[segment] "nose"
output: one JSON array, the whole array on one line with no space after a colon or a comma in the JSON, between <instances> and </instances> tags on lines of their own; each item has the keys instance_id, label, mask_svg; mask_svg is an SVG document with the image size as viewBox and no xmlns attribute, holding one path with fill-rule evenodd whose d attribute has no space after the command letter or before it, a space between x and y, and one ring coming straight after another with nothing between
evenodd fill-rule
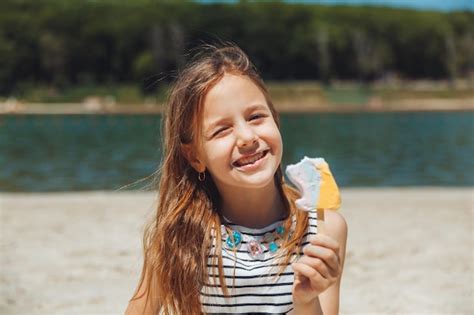
<instances>
[{"instance_id":1,"label":"nose","mask_svg":"<svg viewBox=\"0 0 474 315\"><path fill-rule=\"evenodd\" d=\"M245 124L243 126L239 126L236 131L237 142L237 146L240 147L247 147L257 142L258 137L252 128Z\"/></svg>"}]
</instances>

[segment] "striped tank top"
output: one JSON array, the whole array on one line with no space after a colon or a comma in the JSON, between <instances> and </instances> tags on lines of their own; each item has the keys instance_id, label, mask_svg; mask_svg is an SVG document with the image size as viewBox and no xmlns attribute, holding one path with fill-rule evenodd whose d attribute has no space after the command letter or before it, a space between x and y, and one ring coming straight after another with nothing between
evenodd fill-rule
<instances>
[{"instance_id":1,"label":"striped tank top","mask_svg":"<svg viewBox=\"0 0 474 315\"><path fill-rule=\"evenodd\" d=\"M275 277L281 267L278 263L278 259L281 258L282 253L277 252L273 255L265 246L262 254L256 258L251 257L246 248L237 247L236 251L227 248L223 238L222 249L222 257L224 274L229 296L225 297L219 285L218 279L209 279L208 283L203 286L200 293L203 314L285 314L293 310L292 295L292 289L294 278L293 271L289 263L279 277ZM246 245L246 240L253 238L260 239L267 233L272 233L282 224L282 220L260 229L252 229L230 223L225 224L232 229L239 231L242 235L242 245ZM302 248L309 244L308 237L317 233L317 213L313 210L309 215L308 229L304 236L301 249L298 255L294 254L293 260L302 255ZM210 277L218 278L218 272L212 259L215 255L215 238L213 239L214 245L210 251L207 265Z\"/></svg>"}]
</instances>

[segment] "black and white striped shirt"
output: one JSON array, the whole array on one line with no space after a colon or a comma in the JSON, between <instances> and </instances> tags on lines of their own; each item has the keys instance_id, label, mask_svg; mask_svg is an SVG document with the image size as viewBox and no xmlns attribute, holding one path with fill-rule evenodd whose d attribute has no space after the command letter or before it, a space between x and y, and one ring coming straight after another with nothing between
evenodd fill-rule
<instances>
[{"instance_id":1,"label":"black and white striped shirt","mask_svg":"<svg viewBox=\"0 0 474 315\"><path fill-rule=\"evenodd\" d=\"M237 248L236 253L225 246L225 239L223 239L222 250L223 267L225 279L230 296L225 298L217 280L215 285L211 278L208 283L201 288L201 303L205 314L285 314L292 310L292 289L294 278L293 270L288 263L279 278L275 277L279 270L278 261L282 254L277 251L276 254L270 254L267 248L259 259L255 259L250 256L246 249ZM246 236L260 238L268 232L273 232L284 221L279 221L260 229L252 229L230 223L226 224L232 229L237 230L244 236L241 244L245 244ZM309 224L302 243L302 247L308 244L308 237L317 233L317 213L313 211L309 213ZM210 277L218 277L217 268L213 268L212 259L215 254L211 249L208 258L208 268ZM298 256L302 254L302 249ZM294 258L298 258L295 253Z\"/></svg>"}]
</instances>

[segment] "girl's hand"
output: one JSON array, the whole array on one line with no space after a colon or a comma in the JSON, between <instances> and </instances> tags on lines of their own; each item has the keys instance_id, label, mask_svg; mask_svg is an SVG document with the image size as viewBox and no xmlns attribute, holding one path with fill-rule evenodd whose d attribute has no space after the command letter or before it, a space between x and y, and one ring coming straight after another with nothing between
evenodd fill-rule
<instances>
[{"instance_id":1,"label":"girl's hand","mask_svg":"<svg viewBox=\"0 0 474 315\"><path fill-rule=\"evenodd\" d=\"M309 238L310 244L304 247L303 251L304 255L297 262L292 264L295 275L295 279L292 291L294 305L308 305L314 301L320 294L336 282L341 274L342 268L340 260L340 250L339 243L332 238L326 235L316 235Z\"/></svg>"}]
</instances>

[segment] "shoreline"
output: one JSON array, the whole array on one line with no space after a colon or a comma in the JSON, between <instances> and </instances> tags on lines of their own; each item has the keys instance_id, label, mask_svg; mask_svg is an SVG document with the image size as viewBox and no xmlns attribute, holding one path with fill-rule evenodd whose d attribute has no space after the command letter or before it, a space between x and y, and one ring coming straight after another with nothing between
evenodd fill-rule
<instances>
[{"instance_id":1,"label":"shoreline","mask_svg":"<svg viewBox=\"0 0 474 315\"><path fill-rule=\"evenodd\" d=\"M118 192L90 191L55 193L0 193L1 238L0 299L0 314L15 314L122 314L137 285L142 265L142 236L145 223L155 212L156 192L124 191ZM349 233L345 266L341 290L341 314L421 314L473 314L474 285L471 280L474 269L472 260L474 212L474 187L425 187L392 188L341 188L342 204L341 212L348 223Z\"/></svg>"},{"instance_id":2,"label":"shoreline","mask_svg":"<svg viewBox=\"0 0 474 315\"><path fill-rule=\"evenodd\" d=\"M316 102L313 100L297 99L293 101L284 100L280 101L275 101L275 106L278 112L283 113L356 113L405 112L467 112L474 111L474 99L469 98L451 99L401 99L397 101L383 101L377 98L373 98L366 104L331 104ZM121 114L126 115L149 114L161 114L164 108L164 104L132 104L126 105L95 103L31 103L11 102L0 103L0 116L23 115L114 115ZM293 106L296 102L299 106Z\"/></svg>"}]
</instances>

